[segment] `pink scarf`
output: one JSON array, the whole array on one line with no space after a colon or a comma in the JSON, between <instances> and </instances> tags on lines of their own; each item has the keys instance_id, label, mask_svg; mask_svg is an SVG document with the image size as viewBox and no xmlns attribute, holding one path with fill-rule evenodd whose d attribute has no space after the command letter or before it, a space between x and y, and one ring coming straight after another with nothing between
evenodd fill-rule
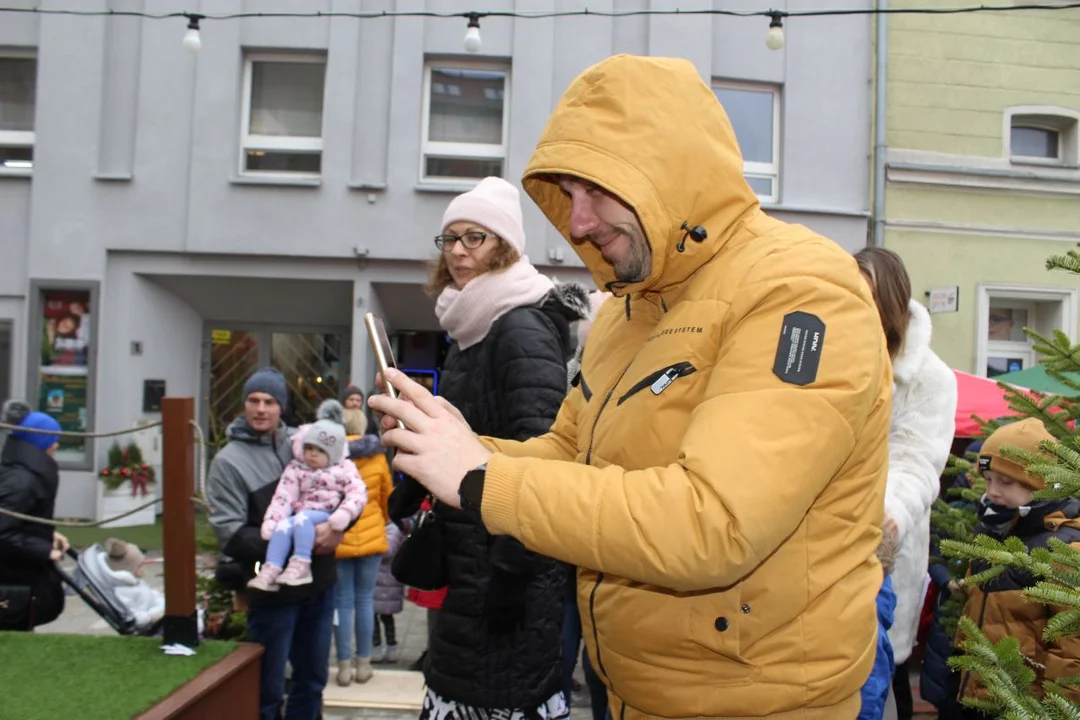
<instances>
[{"instance_id":1,"label":"pink scarf","mask_svg":"<svg viewBox=\"0 0 1080 720\"><path fill-rule=\"evenodd\" d=\"M487 272L473 279L461 290L449 286L442 291L437 300L435 311L441 326L463 350L482 341L486 337L495 321L513 309L538 303L554 288L553 282L522 257L513 265L503 270Z\"/></svg>"}]
</instances>

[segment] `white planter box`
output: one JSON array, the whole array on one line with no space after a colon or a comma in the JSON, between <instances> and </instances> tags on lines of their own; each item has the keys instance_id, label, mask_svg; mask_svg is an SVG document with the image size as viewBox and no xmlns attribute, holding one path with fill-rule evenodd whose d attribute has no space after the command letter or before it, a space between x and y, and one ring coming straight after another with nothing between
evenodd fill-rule
<instances>
[{"instance_id":1,"label":"white planter box","mask_svg":"<svg viewBox=\"0 0 1080 720\"><path fill-rule=\"evenodd\" d=\"M131 510L152 500L158 496L158 484L151 484L148 488L148 493L145 497L141 494L132 495L130 483L126 482L118 488L108 491L98 480L99 489L98 508L97 519L103 520ZM105 528L114 528L155 524L157 506L152 505L137 512L101 526Z\"/></svg>"}]
</instances>

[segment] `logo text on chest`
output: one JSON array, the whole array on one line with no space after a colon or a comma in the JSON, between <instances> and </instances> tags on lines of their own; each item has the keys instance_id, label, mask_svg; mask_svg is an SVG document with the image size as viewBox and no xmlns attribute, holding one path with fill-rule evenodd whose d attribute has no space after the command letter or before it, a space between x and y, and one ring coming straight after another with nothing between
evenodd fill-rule
<instances>
[{"instance_id":1,"label":"logo text on chest","mask_svg":"<svg viewBox=\"0 0 1080 720\"><path fill-rule=\"evenodd\" d=\"M650 342L656 339L664 336L691 333L703 333L703 327L687 325L665 329L648 337L646 342Z\"/></svg>"}]
</instances>

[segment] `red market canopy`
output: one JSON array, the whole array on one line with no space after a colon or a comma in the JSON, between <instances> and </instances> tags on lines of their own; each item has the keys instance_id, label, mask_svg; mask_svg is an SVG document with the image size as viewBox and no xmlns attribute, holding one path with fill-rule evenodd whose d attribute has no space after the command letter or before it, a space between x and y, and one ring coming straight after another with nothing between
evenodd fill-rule
<instances>
[{"instance_id":1,"label":"red market canopy","mask_svg":"<svg viewBox=\"0 0 1080 720\"><path fill-rule=\"evenodd\" d=\"M980 433L980 427L977 421L971 415L978 415L986 421L1009 415L1015 415L1005 397L1005 392L993 379L976 376L962 371L954 370L957 382L958 401L955 419L956 426L955 437L977 437Z\"/></svg>"}]
</instances>

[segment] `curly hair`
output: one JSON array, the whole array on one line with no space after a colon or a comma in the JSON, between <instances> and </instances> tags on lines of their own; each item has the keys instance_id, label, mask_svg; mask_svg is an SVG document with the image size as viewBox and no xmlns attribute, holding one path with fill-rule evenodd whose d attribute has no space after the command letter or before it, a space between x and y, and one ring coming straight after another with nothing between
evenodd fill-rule
<instances>
[{"instance_id":1,"label":"curly hair","mask_svg":"<svg viewBox=\"0 0 1080 720\"><path fill-rule=\"evenodd\" d=\"M426 293L433 298L437 298L446 287L453 286L454 282L450 274L445 254L441 252L429 265L431 271L429 279L424 288ZM489 259L484 272L490 272L505 269L515 264L522 257L512 246L496 236L489 235L499 243Z\"/></svg>"}]
</instances>

